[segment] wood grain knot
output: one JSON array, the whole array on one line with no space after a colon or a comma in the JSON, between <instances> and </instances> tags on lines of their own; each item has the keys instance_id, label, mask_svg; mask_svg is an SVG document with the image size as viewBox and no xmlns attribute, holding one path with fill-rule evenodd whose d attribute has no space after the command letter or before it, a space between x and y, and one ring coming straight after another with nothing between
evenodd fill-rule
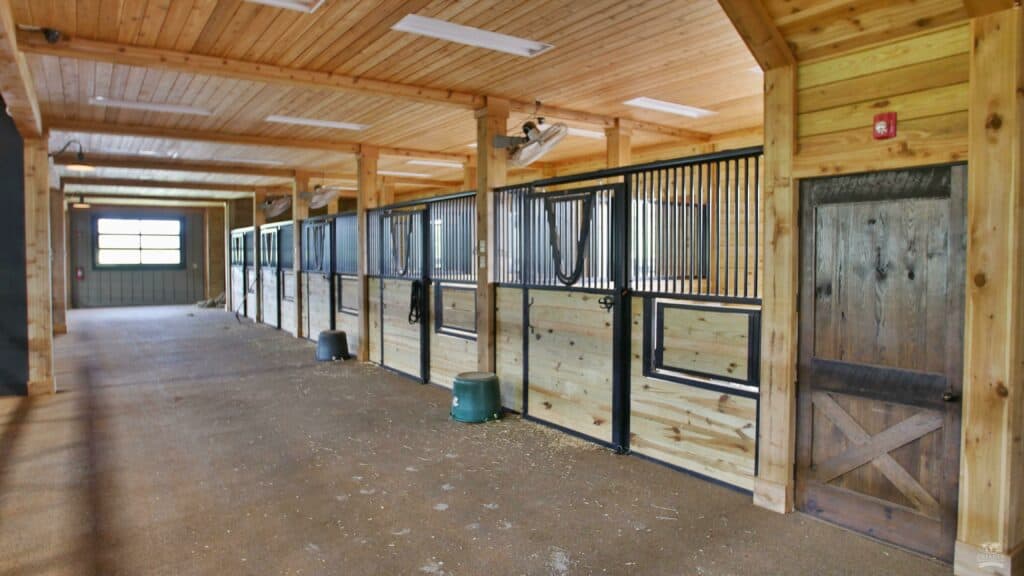
<instances>
[{"instance_id":1,"label":"wood grain knot","mask_svg":"<svg viewBox=\"0 0 1024 576\"><path fill-rule=\"evenodd\" d=\"M995 389L996 393L999 397L1004 398L1008 397L1009 393L1008 389L1003 382L998 382Z\"/></svg>"},{"instance_id":2,"label":"wood grain knot","mask_svg":"<svg viewBox=\"0 0 1024 576\"><path fill-rule=\"evenodd\" d=\"M998 131L1002 126L1003 121L1001 115L997 113L991 113L986 120L985 126L987 130L991 130Z\"/></svg>"},{"instance_id":3,"label":"wood grain knot","mask_svg":"<svg viewBox=\"0 0 1024 576\"><path fill-rule=\"evenodd\" d=\"M974 276L973 280L975 285L980 288L985 286L987 282L987 279L984 273L979 273Z\"/></svg>"}]
</instances>

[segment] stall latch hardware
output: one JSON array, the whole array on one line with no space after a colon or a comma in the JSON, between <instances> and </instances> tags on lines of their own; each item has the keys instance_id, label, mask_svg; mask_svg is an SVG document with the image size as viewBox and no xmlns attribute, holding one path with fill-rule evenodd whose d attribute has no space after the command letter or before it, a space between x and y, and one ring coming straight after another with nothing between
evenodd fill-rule
<instances>
[{"instance_id":1,"label":"stall latch hardware","mask_svg":"<svg viewBox=\"0 0 1024 576\"><path fill-rule=\"evenodd\" d=\"M599 299L598 303L603 310L610 312L614 308L615 304L615 299L612 295L607 295Z\"/></svg>"}]
</instances>

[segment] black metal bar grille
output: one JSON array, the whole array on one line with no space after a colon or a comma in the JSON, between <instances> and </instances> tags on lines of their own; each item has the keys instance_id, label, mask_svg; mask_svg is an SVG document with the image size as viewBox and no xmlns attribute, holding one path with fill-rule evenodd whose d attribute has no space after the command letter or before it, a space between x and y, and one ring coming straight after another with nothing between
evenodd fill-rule
<instances>
[{"instance_id":1,"label":"black metal bar grille","mask_svg":"<svg viewBox=\"0 0 1024 576\"><path fill-rule=\"evenodd\" d=\"M336 274L356 275L358 271L358 251L359 247L358 238L357 215L353 213L338 215L335 219L335 252L336 256L335 269Z\"/></svg>"},{"instance_id":2,"label":"black metal bar grille","mask_svg":"<svg viewBox=\"0 0 1024 576\"><path fill-rule=\"evenodd\" d=\"M475 194L461 193L412 203L408 202L378 208L367 212L367 272L369 276L388 278L417 278L428 277L433 280L453 282L475 282L477 277L474 248L477 240ZM424 211L427 215L427 231L422 230ZM423 270L424 250L428 257L427 270Z\"/></svg>"},{"instance_id":3,"label":"black metal bar grille","mask_svg":"<svg viewBox=\"0 0 1024 576\"><path fill-rule=\"evenodd\" d=\"M628 288L635 293L742 302L758 302L762 293L759 263L763 253L760 180L763 158L760 148L735 151L566 177L499 189L495 198L495 279L500 285L555 286L590 289L610 289L614 265L611 253L615 232L612 204L611 185L548 193L546 186L566 187L620 176L628 186L628 258L624 264ZM583 267L578 281L567 284L558 277L570 272L581 247L584 252ZM568 198L583 191L591 193L594 201L589 209L580 201L551 202L561 194ZM591 212L589 243L577 245L585 231L585 214ZM557 258L562 269L554 269Z\"/></svg>"},{"instance_id":4,"label":"black metal bar grille","mask_svg":"<svg viewBox=\"0 0 1024 576\"><path fill-rule=\"evenodd\" d=\"M430 240L430 272L429 277L433 280L459 282L475 282L477 277L474 255L474 246L477 238L476 211L476 196L457 196L436 201L429 204Z\"/></svg>"},{"instance_id":5,"label":"black metal bar grille","mask_svg":"<svg viewBox=\"0 0 1024 576\"><path fill-rule=\"evenodd\" d=\"M301 269L306 272L329 274L332 268L331 255L331 220L317 218L302 221L301 256Z\"/></svg>"}]
</instances>

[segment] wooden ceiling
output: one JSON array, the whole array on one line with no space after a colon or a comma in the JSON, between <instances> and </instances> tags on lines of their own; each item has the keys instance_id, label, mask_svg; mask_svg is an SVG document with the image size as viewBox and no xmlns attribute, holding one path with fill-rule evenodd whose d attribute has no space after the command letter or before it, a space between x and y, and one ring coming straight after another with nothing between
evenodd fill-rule
<instances>
[{"instance_id":1,"label":"wooden ceiling","mask_svg":"<svg viewBox=\"0 0 1024 576\"><path fill-rule=\"evenodd\" d=\"M716 0L575 1L425 0L328 0L313 15L240 0L8 0L35 87L44 124L51 128L50 147L55 150L71 139L81 139L89 154L132 155L187 161L262 161L262 166L355 172L354 156L345 145L369 144L402 151L403 156L382 151L380 170L421 173L433 180L462 180L461 169L407 164L419 152L471 157L476 134L472 105L460 105L232 73L229 66L169 66L175 58L200 55L243 64L281 67L291 76L313 72L414 86L476 99L495 95L518 102L508 127L514 132L530 115L537 100L551 121L565 120L572 126L601 132L608 118L625 117L644 123L633 135L634 147L669 145L697 134L716 135L762 124L762 79L751 56ZM556 48L532 59L390 30L392 25L410 12L550 43ZM209 117L91 106L90 97L189 105L210 109ZM630 108L622 102L641 95L709 109L717 113L701 120ZM230 135L273 144L261 146L167 138L154 133L103 135L104 126L157 129L173 133ZM570 136L543 160L563 162L604 152L604 140ZM263 119L271 113L368 124L366 131L348 131L267 123ZM238 175L201 176L193 173L178 179L278 185L283 178L248 179ZM34 28L59 29L66 41L51 47ZM159 49L160 59L130 60L134 49ZM151 171L119 169L118 178L153 178ZM334 148L321 150L276 145L294 141Z\"/></svg>"}]
</instances>

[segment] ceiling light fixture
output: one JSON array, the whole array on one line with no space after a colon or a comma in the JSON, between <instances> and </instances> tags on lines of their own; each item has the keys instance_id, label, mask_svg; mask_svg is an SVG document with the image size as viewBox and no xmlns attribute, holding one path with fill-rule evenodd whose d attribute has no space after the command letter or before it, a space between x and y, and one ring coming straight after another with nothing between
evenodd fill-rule
<instances>
[{"instance_id":1,"label":"ceiling light fixture","mask_svg":"<svg viewBox=\"0 0 1024 576\"><path fill-rule=\"evenodd\" d=\"M48 154L49 157L54 158L66 152L71 146L76 145L78 150L75 156L75 161L64 166L69 170L79 172L91 172L95 170L94 166L87 164L84 152L84 148L79 140L70 140L57 152Z\"/></svg>"},{"instance_id":2,"label":"ceiling light fixture","mask_svg":"<svg viewBox=\"0 0 1024 576\"><path fill-rule=\"evenodd\" d=\"M324 0L246 0L249 2L307 13L314 13L324 2Z\"/></svg>"},{"instance_id":3,"label":"ceiling light fixture","mask_svg":"<svg viewBox=\"0 0 1024 576\"><path fill-rule=\"evenodd\" d=\"M417 159L413 160L410 160L406 163L412 165L452 168L462 168L463 164L459 162L438 160L422 160Z\"/></svg>"},{"instance_id":4,"label":"ceiling light fixture","mask_svg":"<svg viewBox=\"0 0 1024 576\"><path fill-rule=\"evenodd\" d=\"M312 127L328 128L345 130L360 131L369 127L368 125L355 123L325 120L281 115L270 115L265 118L265 122L288 124L298 125Z\"/></svg>"},{"instance_id":5,"label":"ceiling light fixture","mask_svg":"<svg viewBox=\"0 0 1024 576\"><path fill-rule=\"evenodd\" d=\"M102 96L96 96L89 99L90 105L137 110L181 114L187 114L203 116L209 116L213 113L208 109L187 105L116 100L107 98Z\"/></svg>"},{"instance_id":6,"label":"ceiling light fixture","mask_svg":"<svg viewBox=\"0 0 1024 576\"><path fill-rule=\"evenodd\" d=\"M690 118L703 118L715 114L715 112L708 110L655 99L647 97L637 97L623 103L627 105L655 111L678 115Z\"/></svg>"},{"instance_id":7,"label":"ceiling light fixture","mask_svg":"<svg viewBox=\"0 0 1024 576\"><path fill-rule=\"evenodd\" d=\"M221 160L225 162L256 165L277 166L283 165L285 162L274 160L242 158L225 158Z\"/></svg>"},{"instance_id":8,"label":"ceiling light fixture","mask_svg":"<svg viewBox=\"0 0 1024 576\"><path fill-rule=\"evenodd\" d=\"M77 202L72 203L71 207L77 209L88 209L92 206L84 200L84 195L80 194L79 199Z\"/></svg>"},{"instance_id":9,"label":"ceiling light fixture","mask_svg":"<svg viewBox=\"0 0 1024 576\"><path fill-rule=\"evenodd\" d=\"M474 142L466 145L467 147L474 148L474 149L478 147L478 144Z\"/></svg>"},{"instance_id":10,"label":"ceiling light fixture","mask_svg":"<svg viewBox=\"0 0 1024 576\"><path fill-rule=\"evenodd\" d=\"M569 127L567 133L571 136L600 140L605 138L604 132L579 128Z\"/></svg>"},{"instance_id":11,"label":"ceiling light fixture","mask_svg":"<svg viewBox=\"0 0 1024 576\"><path fill-rule=\"evenodd\" d=\"M429 37L497 51L524 57L533 57L552 49L553 45L542 42L517 37L413 14L408 14L392 26L392 30L411 33Z\"/></svg>"},{"instance_id":12,"label":"ceiling light fixture","mask_svg":"<svg viewBox=\"0 0 1024 576\"><path fill-rule=\"evenodd\" d=\"M430 176L428 174L408 172L396 171L390 171L378 170L377 174L385 176L405 177L414 178L427 178Z\"/></svg>"}]
</instances>

